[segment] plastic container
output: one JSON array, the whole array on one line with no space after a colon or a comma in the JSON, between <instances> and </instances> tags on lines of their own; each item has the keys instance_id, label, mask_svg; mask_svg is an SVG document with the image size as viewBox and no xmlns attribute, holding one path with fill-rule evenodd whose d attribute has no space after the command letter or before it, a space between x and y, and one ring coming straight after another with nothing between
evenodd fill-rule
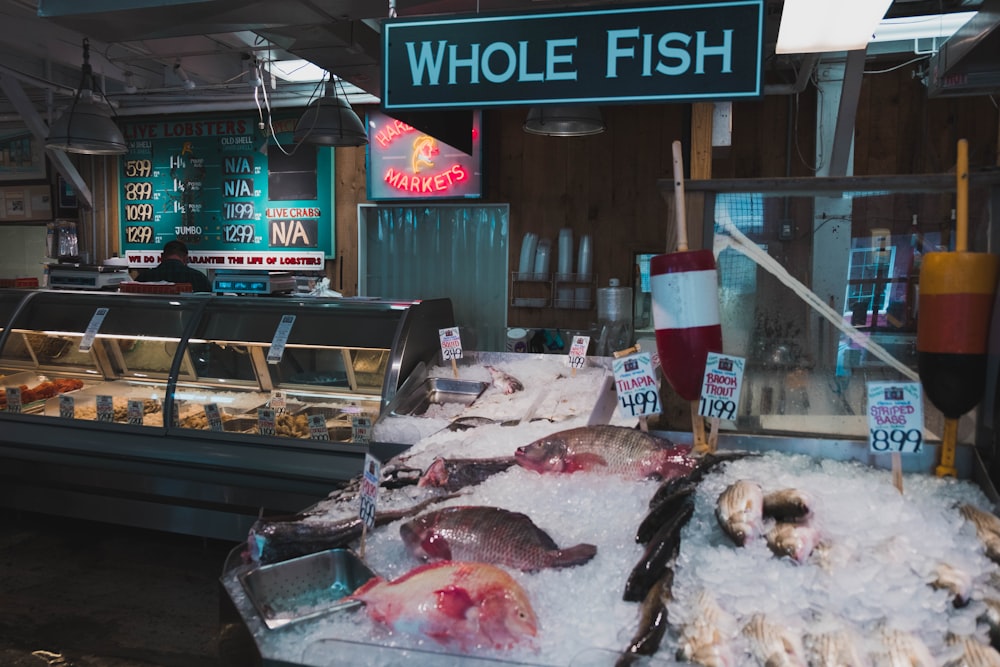
<instances>
[{"instance_id":1,"label":"plastic container","mask_svg":"<svg viewBox=\"0 0 1000 667\"><path fill-rule=\"evenodd\" d=\"M598 337L596 352L598 356L611 356L617 351L628 348L633 344L632 288L621 286L618 279L611 278L607 287L597 289Z\"/></svg>"},{"instance_id":2,"label":"plastic container","mask_svg":"<svg viewBox=\"0 0 1000 667\"><path fill-rule=\"evenodd\" d=\"M571 280L573 271L573 233L571 228L562 228L559 233L558 242L558 278L562 280Z\"/></svg>"},{"instance_id":3,"label":"plastic container","mask_svg":"<svg viewBox=\"0 0 1000 667\"><path fill-rule=\"evenodd\" d=\"M533 271L538 239L537 234L530 232L526 232L523 238L521 249L518 272L518 279L529 279Z\"/></svg>"},{"instance_id":4,"label":"plastic container","mask_svg":"<svg viewBox=\"0 0 1000 667\"><path fill-rule=\"evenodd\" d=\"M533 269L533 280L546 280L550 271L551 249L551 240L542 238L538 241L535 253Z\"/></svg>"},{"instance_id":5,"label":"plastic container","mask_svg":"<svg viewBox=\"0 0 1000 667\"><path fill-rule=\"evenodd\" d=\"M584 234L581 238L579 244L578 252L577 271L579 280L584 281L590 279L592 270L592 239L590 234Z\"/></svg>"}]
</instances>

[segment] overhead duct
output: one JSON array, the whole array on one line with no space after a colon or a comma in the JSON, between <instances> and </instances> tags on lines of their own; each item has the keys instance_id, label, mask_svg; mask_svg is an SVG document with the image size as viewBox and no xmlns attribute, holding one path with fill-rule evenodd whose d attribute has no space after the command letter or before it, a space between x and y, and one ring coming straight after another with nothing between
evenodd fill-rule
<instances>
[{"instance_id":1,"label":"overhead duct","mask_svg":"<svg viewBox=\"0 0 1000 667\"><path fill-rule=\"evenodd\" d=\"M937 97L994 94L1000 93L1000 7L1000 0L984 0L977 13L945 42L929 62L927 81L929 97Z\"/></svg>"}]
</instances>

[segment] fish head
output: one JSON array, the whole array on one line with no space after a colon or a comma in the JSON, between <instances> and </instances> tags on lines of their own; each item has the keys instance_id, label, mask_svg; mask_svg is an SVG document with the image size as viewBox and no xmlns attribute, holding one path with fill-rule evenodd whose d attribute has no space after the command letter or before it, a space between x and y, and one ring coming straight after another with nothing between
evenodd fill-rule
<instances>
[{"instance_id":1,"label":"fish head","mask_svg":"<svg viewBox=\"0 0 1000 667\"><path fill-rule=\"evenodd\" d=\"M568 453L567 442L557 435L545 437L518 448L515 453L515 460L518 465L539 472L562 472L566 470L568 459Z\"/></svg>"},{"instance_id":2,"label":"fish head","mask_svg":"<svg viewBox=\"0 0 1000 667\"><path fill-rule=\"evenodd\" d=\"M442 487L446 486L448 479L448 473L446 463L444 459L439 457L434 460L423 474L418 481L418 487Z\"/></svg>"},{"instance_id":3,"label":"fish head","mask_svg":"<svg viewBox=\"0 0 1000 667\"><path fill-rule=\"evenodd\" d=\"M400 535L409 552L415 557L424 561L451 560L451 549L447 539L438 534L435 530L432 522L426 515L407 522L400 526Z\"/></svg>"},{"instance_id":4,"label":"fish head","mask_svg":"<svg viewBox=\"0 0 1000 667\"><path fill-rule=\"evenodd\" d=\"M495 648L511 648L515 645L527 641L537 636L537 618L524 590L515 585L484 596L479 606L479 626L482 634L486 636Z\"/></svg>"}]
</instances>

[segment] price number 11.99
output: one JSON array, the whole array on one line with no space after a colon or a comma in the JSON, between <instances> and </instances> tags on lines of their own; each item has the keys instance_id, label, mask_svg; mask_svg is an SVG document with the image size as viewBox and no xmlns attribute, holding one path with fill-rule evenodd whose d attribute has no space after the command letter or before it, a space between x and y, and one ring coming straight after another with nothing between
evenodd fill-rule
<instances>
[{"instance_id":1,"label":"price number 11.99","mask_svg":"<svg viewBox=\"0 0 1000 667\"><path fill-rule=\"evenodd\" d=\"M705 417L712 418L718 418L728 420L735 420L736 412L736 402L732 400L719 398L707 398L703 396L701 402L699 409L699 414Z\"/></svg>"},{"instance_id":2,"label":"price number 11.99","mask_svg":"<svg viewBox=\"0 0 1000 667\"><path fill-rule=\"evenodd\" d=\"M895 452L902 453L919 453L922 445L922 433L920 429L889 429L875 428L870 431L871 438L870 447L872 451L887 453Z\"/></svg>"}]
</instances>

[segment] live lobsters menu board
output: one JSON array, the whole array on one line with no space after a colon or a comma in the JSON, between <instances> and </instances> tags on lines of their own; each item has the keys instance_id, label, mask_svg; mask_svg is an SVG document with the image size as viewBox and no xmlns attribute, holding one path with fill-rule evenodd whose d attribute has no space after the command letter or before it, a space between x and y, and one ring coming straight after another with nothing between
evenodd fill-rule
<instances>
[{"instance_id":1,"label":"live lobsters menu board","mask_svg":"<svg viewBox=\"0 0 1000 667\"><path fill-rule=\"evenodd\" d=\"M120 161L122 251L132 268L158 265L163 244L177 238L189 246L192 266L206 268L278 270L323 270L325 257L334 256L333 219L333 148L291 143L296 118L278 119L261 129L257 115L240 115L135 119L121 124L129 149Z\"/></svg>"}]
</instances>

